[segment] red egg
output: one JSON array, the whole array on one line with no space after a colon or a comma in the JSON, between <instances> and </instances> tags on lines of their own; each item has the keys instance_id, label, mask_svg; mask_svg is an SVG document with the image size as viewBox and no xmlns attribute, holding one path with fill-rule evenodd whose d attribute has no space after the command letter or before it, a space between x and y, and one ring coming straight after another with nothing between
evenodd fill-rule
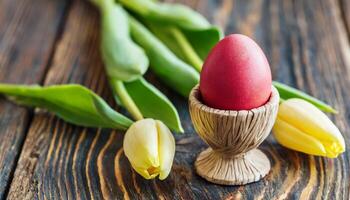
<instances>
[{"instance_id":1,"label":"red egg","mask_svg":"<svg viewBox=\"0 0 350 200\"><path fill-rule=\"evenodd\" d=\"M271 93L271 83L272 85L271 71L266 57L261 48L249 37L239 34L232 34L223 39L212 49L204 63L200 78L200 91L203 103L210 107L225 110L248 110L262 106L268 101Z\"/></svg>"}]
</instances>

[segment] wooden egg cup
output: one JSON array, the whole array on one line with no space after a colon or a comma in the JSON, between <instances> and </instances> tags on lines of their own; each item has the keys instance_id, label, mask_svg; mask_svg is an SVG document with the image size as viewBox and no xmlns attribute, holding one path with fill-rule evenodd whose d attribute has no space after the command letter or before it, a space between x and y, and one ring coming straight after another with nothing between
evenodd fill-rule
<instances>
[{"instance_id":1,"label":"wooden egg cup","mask_svg":"<svg viewBox=\"0 0 350 200\"><path fill-rule=\"evenodd\" d=\"M228 110L222 110L211 108L201 103L201 99L198 85L192 89L189 99L189 107L191 118L195 128L199 135L210 147L199 154L195 163L196 172L202 177L211 182L226 185L241 185L257 181L268 174L271 167L270 162L266 155L261 151L256 149L266 138L269 134L276 119L279 103L279 93L272 85L272 92L269 101L263 106L250 110L242 110L238 111Z\"/></svg>"}]
</instances>

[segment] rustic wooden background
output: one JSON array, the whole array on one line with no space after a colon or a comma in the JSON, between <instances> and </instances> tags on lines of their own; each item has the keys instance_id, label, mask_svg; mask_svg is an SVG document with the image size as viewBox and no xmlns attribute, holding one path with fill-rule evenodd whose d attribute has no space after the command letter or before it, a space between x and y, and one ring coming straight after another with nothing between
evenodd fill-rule
<instances>
[{"instance_id":1,"label":"rustic wooden background","mask_svg":"<svg viewBox=\"0 0 350 200\"><path fill-rule=\"evenodd\" d=\"M147 76L172 100L179 110L186 133L177 137L177 149L174 166L171 175L165 181L153 180L148 182L133 172L121 149L123 133L110 130L87 129L67 124L48 113L19 107L0 97L0 199L199 199L349 199L350 181L350 150L334 160L306 155L285 149L277 144L271 135L261 148L270 157L273 167L269 175L260 182L238 187L221 186L208 183L194 173L193 164L196 155L207 146L196 135L191 123L187 108L187 101L160 84L150 72ZM350 134L350 0L344 0L218 0L184 0L178 1L189 5L205 15L210 21L223 27L227 33L242 33L252 37L261 45L269 59L275 79L302 89L324 100L337 108L341 112L332 118L345 136L348 150ZM80 83L96 91L111 103L113 102L106 80L105 74L99 53L99 18L97 10L85 0L0 0L0 82L29 84L36 83L45 85L67 83Z\"/></svg>"}]
</instances>

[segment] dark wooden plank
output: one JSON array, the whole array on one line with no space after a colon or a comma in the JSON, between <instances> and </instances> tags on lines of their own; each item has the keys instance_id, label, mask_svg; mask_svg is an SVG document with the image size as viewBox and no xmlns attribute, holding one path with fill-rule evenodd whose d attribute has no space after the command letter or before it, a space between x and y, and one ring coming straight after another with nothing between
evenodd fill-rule
<instances>
[{"instance_id":1,"label":"dark wooden plank","mask_svg":"<svg viewBox=\"0 0 350 200\"><path fill-rule=\"evenodd\" d=\"M58 30L63 18L67 3L65 0L55 0L53 1L39 0L35 2L16 0L4 0L0 2L0 82L23 83L31 84L41 82L45 74L46 68L56 40ZM28 125L30 121L30 115L27 109L16 106L1 98L0 101L0 193L0 199L4 198L14 170L26 133Z\"/></svg>"},{"instance_id":2,"label":"dark wooden plank","mask_svg":"<svg viewBox=\"0 0 350 200\"><path fill-rule=\"evenodd\" d=\"M37 112L30 127L9 193L8 199L36 199L40 198L55 199L64 199L68 198L75 199L79 197L85 199L94 198L101 199L102 195L100 177L101 158L100 153L104 155L104 151L116 153L118 149L102 151L111 139L118 141L122 140L122 135L106 130L85 129L69 125L46 113ZM45 85L67 83L80 83L89 87L104 97L110 97L104 74L103 66L99 54L99 20L96 10L84 0L78 0L73 2L67 18L67 22L61 39L57 45L56 51L45 81ZM114 177L113 165L109 165L109 177ZM117 195L122 195L121 189L114 186L113 190ZM114 153L106 161L112 164Z\"/></svg>"},{"instance_id":3,"label":"dark wooden plank","mask_svg":"<svg viewBox=\"0 0 350 200\"><path fill-rule=\"evenodd\" d=\"M261 5L241 1L234 4L236 12L232 12L231 18L234 22L229 25L227 32L239 32L250 36L256 39L266 52L272 68L274 78L302 89L332 104L341 112L337 115L332 117L346 138L348 149L350 136L349 127L349 109L350 101L348 93L350 84L348 70L350 66L349 57L350 53L349 42L341 18L341 14L338 3L334 1L260 1ZM266 179L266 183L260 183L243 188L243 197L248 197L263 195L265 199L277 198L300 199L349 199L349 159L350 153L348 152L336 159L331 159L309 156L287 150L278 145L271 136L263 145L262 149L269 153L274 164L272 172Z\"/></svg>"},{"instance_id":4,"label":"dark wooden plank","mask_svg":"<svg viewBox=\"0 0 350 200\"><path fill-rule=\"evenodd\" d=\"M349 38L350 38L350 1L348 0L339 0L339 4L343 20L347 30Z\"/></svg>"},{"instance_id":5,"label":"dark wooden plank","mask_svg":"<svg viewBox=\"0 0 350 200\"><path fill-rule=\"evenodd\" d=\"M29 130L9 194L8 199L74 199L78 198L133 199L286 199L349 199L349 167L350 154L346 153L336 159L328 159L310 156L288 150L278 145L271 136L260 148L268 154L273 165L271 173L262 181L244 186L221 186L208 183L194 173L193 164L197 154L206 147L193 130L187 109L187 101L161 85L151 73L147 76L172 99L179 110L186 133L177 137L177 150L172 173L165 181L154 180L148 181L136 174L131 168L122 151L122 134L109 130L85 129L69 125L46 113L37 112ZM333 118L345 136L349 149L350 98L349 94L350 78L349 44L338 3L334 1L281 1L275 0L251 1L243 0L239 1L221 0L200 1L183 1L195 7L213 21L225 27L227 33L238 32L251 36L263 47L270 61L274 78L303 89L320 98L336 106L341 113ZM107 99L111 100L98 50L98 16L95 9L82 0L76 0L70 12L64 33L55 53L53 62L44 84L66 83L70 82L81 83L93 89Z\"/></svg>"}]
</instances>

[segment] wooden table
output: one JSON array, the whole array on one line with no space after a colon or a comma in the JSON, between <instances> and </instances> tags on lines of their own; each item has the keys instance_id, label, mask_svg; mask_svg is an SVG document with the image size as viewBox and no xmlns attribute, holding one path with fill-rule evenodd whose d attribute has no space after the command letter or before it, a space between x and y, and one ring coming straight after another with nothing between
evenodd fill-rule
<instances>
[{"instance_id":1,"label":"wooden table","mask_svg":"<svg viewBox=\"0 0 350 200\"><path fill-rule=\"evenodd\" d=\"M122 199L228 199L349 199L350 182L350 150L335 159L330 159L305 155L284 148L277 144L271 135L260 148L270 157L273 167L269 175L260 182L242 186L232 187L215 185L207 182L194 173L193 164L197 154L206 147L196 134L192 126L187 109L187 101L162 85L150 72L147 77L169 97L178 108L185 131L184 135L177 136L177 148L175 160L171 175L164 181L154 180L146 181L132 170L122 150L123 133L111 130L88 129L70 125L43 111L32 110L17 106L0 97L0 199ZM239 0L181 0L206 16L210 21L223 27L227 33L242 33L254 38L263 48L271 64L274 79L302 89L334 106L339 110L339 114L331 117L344 135L348 150L350 134L350 0L284 0ZM85 0L0 0L0 82L30 84L37 83L45 85L68 83L80 83L92 89L113 104L99 52L99 18L97 10Z\"/></svg>"}]
</instances>

